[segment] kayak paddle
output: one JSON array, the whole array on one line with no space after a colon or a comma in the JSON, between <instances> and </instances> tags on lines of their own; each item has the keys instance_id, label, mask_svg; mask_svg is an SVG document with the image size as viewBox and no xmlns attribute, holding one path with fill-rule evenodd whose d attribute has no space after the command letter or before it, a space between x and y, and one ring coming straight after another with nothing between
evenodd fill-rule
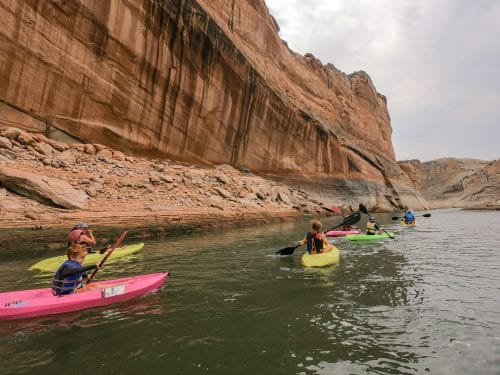
<instances>
[{"instance_id":1,"label":"kayak paddle","mask_svg":"<svg viewBox=\"0 0 500 375\"><path fill-rule=\"evenodd\" d=\"M347 225L353 225L357 223L360 219L362 215L358 212L355 213L347 217L344 221L337 225L326 231L324 232L328 232L342 226ZM292 255L295 250L296 249L302 245L300 244L299 244L295 246L286 247L276 252L277 255Z\"/></svg>"},{"instance_id":2,"label":"kayak paddle","mask_svg":"<svg viewBox=\"0 0 500 375\"><path fill-rule=\"evenodd\" d=\"M426 213L428 214L419 215L415 215L415 217L431 217L431 213ZM403 219L405 218L403 217L392 217L392 220Z\"/></svg>"},{"instance_id":3,"label":"kayak paddle","mask_svg":"<svg viewBox=\"0 0 500 375\"><path fill-rule=\"evenodd\" d=\"M92 280L98 271L99 267L101 267L114 250L122 243L126 236L128 232L129 231L124 231L120 236L118 240L116 241L114 245L107 250L104 257L101 260L98 265L98 269L97 267L90 276L88 276L86 284L88 285Z\"/></svg>"},{"instance_id":4,"label":"kayak paddle","mask_svg":"<svg viewBox=\"0 0 500 375\"><path fill-rule=\"evenodd\" d=\"M364 213L369 216L372 216L368 211L364 205L360 203L359 206L359 211L363 212ZM389 238L394 239L394 236L393 236L387 231L383 228L381 227L382 230L387 234Z\"/></svg>"}]
</instances>

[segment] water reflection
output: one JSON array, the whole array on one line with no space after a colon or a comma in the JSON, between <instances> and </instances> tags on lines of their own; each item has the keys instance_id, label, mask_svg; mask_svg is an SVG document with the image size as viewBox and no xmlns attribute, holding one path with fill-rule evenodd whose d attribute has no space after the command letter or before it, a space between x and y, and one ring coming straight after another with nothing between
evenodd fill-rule
<instances>
[{"instance_id":1,"label":"water reflection","mask_svg":"<svg viewBox=\"0 0 500 375\"><path fill-rule=\"evenodd\" d=\"M29 335L43 334L57 329L68 330L66 329L87 328L100 325L111 320L116 321L120 320L135 319L141 315L162 315L165 311L166 307L162 295L162 288L152 294L127 302L89 310L71 312L62 314L9 321L3 322L0 326L0 343L4 342L8 342L12 339L17 341L19 337L23 337L27 340Z\"/></svg>"}]
</instances>

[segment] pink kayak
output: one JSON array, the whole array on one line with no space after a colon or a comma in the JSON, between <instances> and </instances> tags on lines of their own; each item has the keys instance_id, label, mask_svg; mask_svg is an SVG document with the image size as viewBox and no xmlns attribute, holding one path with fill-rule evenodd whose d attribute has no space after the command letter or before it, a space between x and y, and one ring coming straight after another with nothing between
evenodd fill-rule
<instances>
[{"instance_id":1,"label":"pink kayak","mask_svg":"<svg viewBox=\"0 0 500 375\"><path fill-rule=\"evenodd\" d=\"M158 273L118 279L89 283L90 290L62 296L53 296L51 288L37 289L18 291L0 293L0 320L17 319L62 313L98 307L126 301L133 299L156 290L162 286L170 274L167 272Z\"/></svg>"},{"instance_id":2,"label":"pink kayak","mask_svg":"<svg viewBox=\"0 0 500 375\"><path fill-rule=\"evenodd\" d=\"M351 230L344 231L342 230L332 230L325 233L326 236L332 236L336 237L349 235L352 234L358 234L363 233L358 229L353 229Z\"/></svg>"}]
</instances>

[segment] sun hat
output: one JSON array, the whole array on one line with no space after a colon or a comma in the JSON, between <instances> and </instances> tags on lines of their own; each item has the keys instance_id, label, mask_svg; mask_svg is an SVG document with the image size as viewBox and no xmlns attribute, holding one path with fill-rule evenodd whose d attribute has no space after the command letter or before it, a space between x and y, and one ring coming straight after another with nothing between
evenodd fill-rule
<instances>
[{"instance_id":1,"label":"sun hat","mask_svg":"<svg viewBox=\"0 0 500 375\"><path fill-rule=\"evenodd\" d=\"M84 222L81 222L77 223L74 227L74 229L84 229L88 228L88 225Z\"/></svg>"}]
</instances>

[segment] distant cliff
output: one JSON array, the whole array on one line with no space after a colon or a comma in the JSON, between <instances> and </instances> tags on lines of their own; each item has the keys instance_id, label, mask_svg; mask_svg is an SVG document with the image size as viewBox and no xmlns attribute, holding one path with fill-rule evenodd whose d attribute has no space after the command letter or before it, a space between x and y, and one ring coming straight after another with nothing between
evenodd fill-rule
<instances>
[{"instance_id":1,"label":"distant cliff","mask_svg":"<svg viewBox=\"0 0 500 375\"><path fill-rule=\"evenodd\" d=\"M500 209L500 160L490 162L474 159L443 158L423 163L415 160L400 162L401 167L413 182L415 188L419 190L433 208L452 207L475 208L493 208Z\"/></svg>"},{"instance_id":2,"label":"distant cliff","mask_svg":"<svg viewBox=\"0 0 500 375\"><path fill-rule=\"evenodd\" d=\"M143 0L94 1L5 0L0 3L0 85L0 122L6 125L42 131L50 138L106 145L122 152L206 164L231 164L313 192L318 196L342 205L355 207L359 201L380 210L402 207L426 208L427 204L395 160L391 139L392 130L385 97L377 92L369 76L363 72L344 74L330 64L324 65L313 56L295 54L278 36L278 27L262 0Z\"/></svg>"}]
</instances>

